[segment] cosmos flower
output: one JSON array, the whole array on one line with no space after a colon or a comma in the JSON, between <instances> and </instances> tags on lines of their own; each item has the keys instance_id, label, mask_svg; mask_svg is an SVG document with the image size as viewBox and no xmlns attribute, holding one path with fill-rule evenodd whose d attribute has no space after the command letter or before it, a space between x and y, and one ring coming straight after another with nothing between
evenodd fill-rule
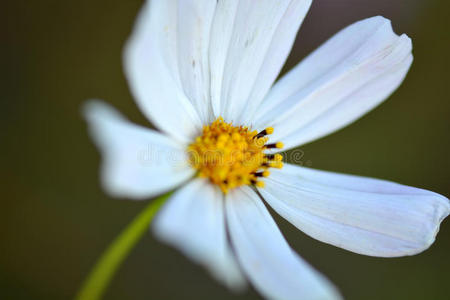
<instances>
[{"instance_id":1,"label":"cosmos flower","mask_svg":"<svg viewBox=\"0 0 450 300\"><path fill-rule=\"evenodd\" d=\"M243 289L249 281L264 297L280 299L341 299L337 289L290 248L267 209L264 202L303 232L321 241L360 254L383 257L393 257L416 254L426 249L433 243L441 222L449 213L449 200L436 193L381 180L321 171L284 163L281 152L318 139L351 123L386 99L402 82L413 61L411 39L407 36L394 34L389 20L379 17L365 19L342 30L275 83L312 0L232 0L226 1L196 0L148 0L142 9L124 55L125 71L133 94L140 109L160 131L156 131L130 123L112 108L100 101L89 102L84 109L92 135L102 154L102 180L105 188L112 196L136 199L147 199L177 189L160 211L151 227L158 238L178 248L194 261L206 267L215 278L235 290Z\"/></svg>"}]
</instances>

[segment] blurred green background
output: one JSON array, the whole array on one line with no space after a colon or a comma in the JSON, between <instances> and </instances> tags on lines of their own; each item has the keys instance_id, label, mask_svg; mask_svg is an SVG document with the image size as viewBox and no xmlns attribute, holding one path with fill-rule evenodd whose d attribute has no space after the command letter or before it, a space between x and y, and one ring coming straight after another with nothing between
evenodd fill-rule
<instances>
[{"instance_id":1,"label":"blurred green background","mask_svg":"<svg viewBox=\"0 0 450 300\"><path fill-rule=\"evenodd\" d=\"M34 1L15 0L3 3L1 11L2 104L1 115L2 128L1 167L2 196L0 212L0 299L70 299L98 257L117 234L147 203L109 199L99 187L99 154L88 137L85 124L80 115L80 107L87 98L104 98L135 122L149 126L133 102L122 69L122 49L142 1L85 0L71 1L52 0ZM450 104L449 100L450 2L443 0L414 1L410 0L316 0L301 30L284 72L341 28L363 18L379 14L390 18L397 33L405 32L413 38L415 62L404 84L387 102L348 128L304 147L304 162L316 168L383 178L435 191L450 197L449 128ZM444 221L436 242L429 250L417 256L391 259L365 257L323 244L308 237L280 218L275 217L291 246L339 287L347 299L450 299L448 286L450 265L450 221ZM241 295L233 295L175 250L161 244L148 233L133 251L118 273L104 299L260 299L253 289Z\"/></svg>"}]
</instances>

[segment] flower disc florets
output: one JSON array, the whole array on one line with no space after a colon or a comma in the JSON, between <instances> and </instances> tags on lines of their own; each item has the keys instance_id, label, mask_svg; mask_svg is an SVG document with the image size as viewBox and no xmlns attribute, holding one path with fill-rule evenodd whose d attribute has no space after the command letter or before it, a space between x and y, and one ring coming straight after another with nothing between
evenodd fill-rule
<instances>
[{"instance_id":1,"label":"flower disc florets","mask_svg":"<svg viewBox=\"0 0 450 300\"><path fill-rule=\"evenodd\" d=\"M280 142L273 144L267 144L268 138L266 135L273 133L273 128L269 127L260 132L252 131L247 126L235 126L230 123L226 123L221 116L211 124L203 127L202 135L197 137L193 143L188 146L188 150L192 166L198 170L198 176L208 178L213 183L217 184L221 189L223 193L227 193L231 189L243 185L255 185L262 188L265 184L257 178L269 176L268 168L272 167L277 168L283 168L282 157L280 154L266 154L264 151L271 148L282 148L283 144Z\"/></svg>"}]
</instances>

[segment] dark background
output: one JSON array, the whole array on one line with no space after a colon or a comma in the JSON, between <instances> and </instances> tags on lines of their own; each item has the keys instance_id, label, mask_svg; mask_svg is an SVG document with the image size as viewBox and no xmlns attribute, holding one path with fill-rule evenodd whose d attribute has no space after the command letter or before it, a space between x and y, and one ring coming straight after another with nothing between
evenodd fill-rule
<instances>
[{"instance_id":1,"label":"dark background","mask_svg":"<svg viewBox=\"0 0 450 300\"><path fill-rule=\"evenodd\" d=\"M80 115L80 107L87 98L101 98L111 103L136 123L149 125L134 103L123 74L121 60L123 46L142 1L85 0L71 1L54 0L32 1L17 0L3 3L0 13L1 55L1 102L1 185L2 195L0 211L0 299L71 299L93 264L108 244L147 203L116 200L108 198L99 187L99 154L88 137L85 124ZM428 0L316 0L301 30L287 65L288 69L341 28L363 18L380 15L390 18L397 33L405 32L413 39L415 62L406 80L398 91L384 104L348 128L304 147L304 162L318 168L382 178L435 191L450 197L449 131L450 127L449 79L450 29L448 0ZM339 287L347 299L449 299L450 241L450 221L444 221L436 242L425 252L417 256L391 259L365 257L323 244L308 237L280 218L276 217L291 246ZM105 299L260 299L252 289L238 297L233 295L175 250L159 243L148 233L133 251L118 273L107 292Z\"/></svg>"}]
</instances>

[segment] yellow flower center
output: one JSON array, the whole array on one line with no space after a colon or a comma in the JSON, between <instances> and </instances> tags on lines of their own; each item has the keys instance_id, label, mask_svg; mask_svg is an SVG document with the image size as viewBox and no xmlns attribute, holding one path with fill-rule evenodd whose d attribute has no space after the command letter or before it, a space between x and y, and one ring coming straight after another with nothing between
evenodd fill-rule
<instances>
[{"instance_id":1,"label":"yellow flower center","mask_svg":"<svg viewBox=\"0 0 450 300\"><path fill-rule=\"evenodd\" d=\"M268 154L264 153L265 150L273 148L282 148L283 144L280 142L272 144L267 144L268 138L266 135L273 133L273 128L269 127L258 133L244 126L235 126L230 123L226 123L221 116L211 124L203 127L202 135L197 137L193 143L188 146L188 151L191 165L198 170L198 176L208 178L213 183L218 185L221 189L223 193L227 193L230 189L244 185L254 185L260 187L264 187L264 182L260 181L259 178L269 176L268 168L283 168L282 157L280 154Z\"/></svg>"}]
</instances>

